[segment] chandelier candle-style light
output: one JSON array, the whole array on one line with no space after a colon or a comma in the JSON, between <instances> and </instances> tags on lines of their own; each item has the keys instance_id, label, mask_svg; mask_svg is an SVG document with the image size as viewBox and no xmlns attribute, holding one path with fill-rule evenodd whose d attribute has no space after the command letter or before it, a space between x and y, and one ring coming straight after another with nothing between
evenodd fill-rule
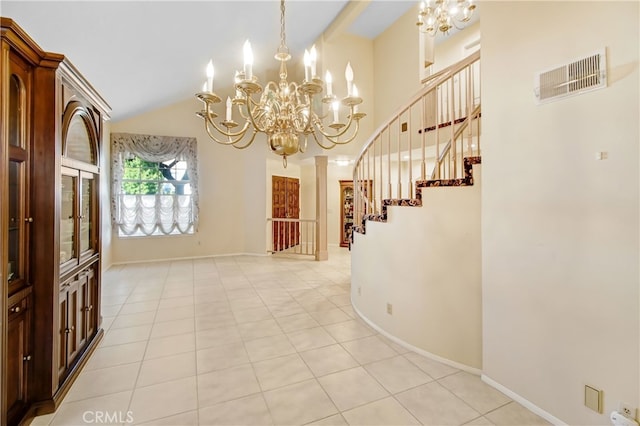
<instances>
[{"instance_id":1,"label":"chandelier candle-style light","mask_svg":"<svg viewBox=\"0 0 640 426\"><path fill-rule=\"evenodd\" d=\"M280 62L279 82L270 81L263 88L253 74L253 55L248 39L243 46L244 69L235 73L235 95L226 99L224 120L216 121L219 115L212 110L222 99L213 92L214 67L211 60L207 66L206 71L207 79L200 93L195 96L203 102L205 108L197 113L204 121L207 134L215 142L241 149L250 146L259 132L266 134L269 146L273 152L283 157L283 165L287 166L287 157L306 150L308 136L312 137L321 148L328 149L351 142L359 131L359 120L367 115L358 111L358 105L363 102L358 93L350 63L346 66L347 96L339 100L333 92L332 75L327 70L324 81L316 75L317 52L314 46L304 54L305 77L303 83L288 82L286 63L291 57L285 39L285 3L281 0L281 21L280 44L274 57ZM233 109L234 105L243 122L241 126L234 120ZM340 105L347 108L346 122L341 121ZM315 96L319 96L326 90L320 104L314 102ZM351 134L346 135L353 126ZM323 123L328 119L328 124Z\"/></svg>"},{"instance_id":2,"label":"chandelier candle-style light","mask_svg":"<svg viewBox=\"0 0 640 426\"><path fill-rule=\"evenodd\" d=\"M452 28L462 29L462 26L458 26L458 22L463 25L470 20L476 7L472 0L428 0L421 2L417 24L420 28L421 32L434 36L438 30L445 34Z\"/></svg>"}]
</instances>

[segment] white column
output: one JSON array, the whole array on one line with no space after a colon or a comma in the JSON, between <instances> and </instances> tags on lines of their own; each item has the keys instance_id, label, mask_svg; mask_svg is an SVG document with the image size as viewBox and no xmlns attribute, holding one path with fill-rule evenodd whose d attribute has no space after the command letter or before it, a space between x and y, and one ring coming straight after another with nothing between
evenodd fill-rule
<instances>
[{"instance_id":1,"label":"white column","mask_svg":"<svg viewBox=\"0 0 640 426\"><path fill-rule=\"evenodd\" d=\"M316 218L317 222L316 229L316 254L315 258L317 261L324 260L328 260L327 239L327 174L328 156L315 156L316 192Z\"/></svg>"}]
</instances>

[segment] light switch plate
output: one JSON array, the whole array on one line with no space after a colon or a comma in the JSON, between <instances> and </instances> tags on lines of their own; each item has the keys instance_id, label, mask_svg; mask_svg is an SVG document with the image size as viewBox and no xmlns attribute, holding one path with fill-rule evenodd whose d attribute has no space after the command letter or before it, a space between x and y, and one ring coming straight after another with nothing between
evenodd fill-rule
<instances>
[{"instance_id":1,"label":"light switch plate","mask_svg":"<svg viewBox=\"0 0 640 426\"><path fill-rule=\"evenodd\" d=\"M585 406L599 413L602 413L603 407L602 401L603 399L603 393L602 391L587 385L585 385Z\"/></svg>"}]
</instances>

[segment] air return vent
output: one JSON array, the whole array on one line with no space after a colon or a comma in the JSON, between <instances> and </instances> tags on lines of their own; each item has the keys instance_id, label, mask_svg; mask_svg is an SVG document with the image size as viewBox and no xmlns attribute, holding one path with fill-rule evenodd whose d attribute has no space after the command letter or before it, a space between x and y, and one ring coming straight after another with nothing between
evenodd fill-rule
<instances>
[{"instance_id":1,"label":"air return vent","mask_svg":"<svg viewBox=\"0 0 640 426\"><path fill-rule=\"evenodd\" d=\"M606 59L605 48L595 53L570 63L559 66L540 72L535 75L535 93L537 101L540 104L606 87Z\"/></svg>"}]
</instances>

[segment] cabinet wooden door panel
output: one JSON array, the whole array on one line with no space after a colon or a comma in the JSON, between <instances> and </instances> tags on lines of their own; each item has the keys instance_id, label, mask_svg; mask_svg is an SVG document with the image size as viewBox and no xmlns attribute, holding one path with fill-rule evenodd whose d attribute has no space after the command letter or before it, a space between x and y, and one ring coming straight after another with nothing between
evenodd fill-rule
<instances>
[{"instance_id":1,"label":"cabinet wooden door panel","mask_svg":"<svg viewBox=\"0 0 640 426\"><path fill-rule=\"evenodd\" d=\"M66 373L80 353L96 332L98 325L97 311L93 308L97 302L97 288L98 284L95 272L98 264L94 264L69 280L61 285L59 299L59 335L58 345L59 349L58 358L58 375L62 380L66 377Z\"/></svg>"},{"instance_id":2,"label":"cabinet wooden door panel","mask_svg":"<svg viewBox=\"0 0 640 426\"><path fill-rule=\"evenodd\" d=\"M82 314L81 309L80 281L74 281L68 289L68 336L68 364L71 364L77 355L82 345L81 333L79 328L80 320Z\"/></svg>"},{"instance_id":3,"label":"cabinet wooden door panel","mask_svg":"<svg viewBox=\"0 0 640 426\"><path fill-rule=\"evenodd\" d=\"M97 330L98 317L95 314L94 307L97 306L97 278L93 267L87 271L87 276L84 294L83 307L83 328L85 333L86 339L90 339Z\"/></svg>"},{"instance_id":4,"label":"cabinet wooden door panel","mask_svg":"<svg viewBox=\"0 0 640 426\"><path fill-rule=\"evenodd\" d=\"M67 314L68 310L67 297L67 292L65 288L60 289L58 311L59 320L58 341L58 360L57 364L58 372L58 377L63 377L67 364L67 331L68 325Z\"/></svg>"},{"instance_id":5,"label":"cabinet wooden door panel","mask_svg":"<svg viewBox=\"0 0 640 426\"><path fill-rule=\"evenodd\" d=\"M19 302L12 305L9 309L7 332L7 391L6 398L8 423L11 424L21 417L28 401L28 376L30 356L29 351L30 345L29 341L30 337L30 318L31 314L30 310L29 295Z\"/></svg>"}]
</instances>

